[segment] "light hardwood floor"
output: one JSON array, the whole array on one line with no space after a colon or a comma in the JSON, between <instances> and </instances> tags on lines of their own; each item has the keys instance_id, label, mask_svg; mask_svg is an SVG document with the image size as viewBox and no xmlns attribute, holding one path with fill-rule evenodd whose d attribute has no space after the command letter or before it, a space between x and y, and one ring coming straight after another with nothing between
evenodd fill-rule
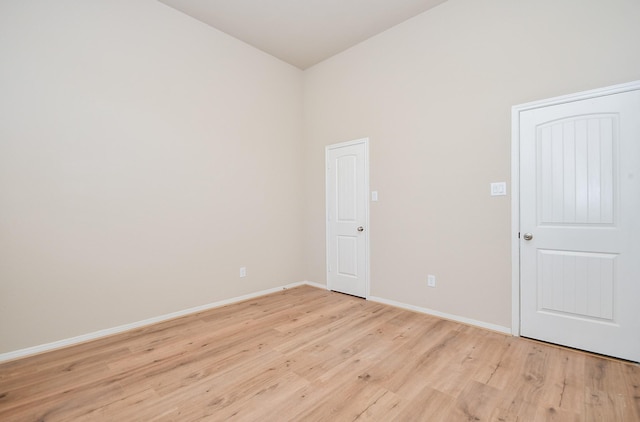
<instances>
[{"instance_id":1,"label":"light hardwood floor","mask_svg":"<svg viewBox=\"0 0 640 422\"><path fill-rule=\"evenodd\" d=\"M0 365L0 421L354 421L640 421L640 366L502 334L310 287L305 286L139 329L130 332Z\"/></svg>"}]
</instances>

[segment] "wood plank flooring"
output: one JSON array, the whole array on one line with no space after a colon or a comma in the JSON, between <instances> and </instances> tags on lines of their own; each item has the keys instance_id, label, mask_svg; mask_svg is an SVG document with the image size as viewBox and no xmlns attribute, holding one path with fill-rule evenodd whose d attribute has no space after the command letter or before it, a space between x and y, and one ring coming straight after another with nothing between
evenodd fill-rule
<instances>
[{"instance_id":1,"label":"wood plank flooring","mask_svg":"<svg viewBox=\"0 0 640 422\"><path fill-rule=\"evenodd\" d=\"M572 421L640 421L640 366L514 337L310 287L304 286L60 350L0 364L0 421L432 421Z\"/></svg>"}]
</instances>

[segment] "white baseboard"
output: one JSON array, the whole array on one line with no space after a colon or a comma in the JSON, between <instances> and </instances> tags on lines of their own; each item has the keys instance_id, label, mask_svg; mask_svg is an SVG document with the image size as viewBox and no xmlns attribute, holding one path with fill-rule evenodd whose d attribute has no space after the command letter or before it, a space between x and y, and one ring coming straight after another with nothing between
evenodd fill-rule
<instances>
[{"instance_id":1,"label":"white baseboard","mask_svg":"<svg viewBox=\"0 0 640 422\"><path fill-rule=\"evenodd\" d=\"M94 332L45 344L0 354L0 363L74 345L135 329L176 318L239 302L287 289L307 285L326 290L327 285L309 281L302 281L256 292L195 307L147 319L140 321ZM510 328L445 313L378 297L370 296L368 300L447 319L507 334L511 334Z\"/></svg>"},{"instance_id":2,"label":"white baseboard","mask_svg":"<svg viewBox=\"0 0 640 422\"><path fill-rule=\"evenodd\" d=\"M326 284L322 284L314 282L308 281L304 281L306 282L299 283L303 285L308 285L325 290L327 290L327 288Z\"/></svg>"},{"instance_id":3,"label":"white baseboard","mask_svg":"<svg viewBox=\"0 0 640 422\"><path fill-rule=\"evenodd\" d=\"M304 281L289 284L245 295L219 301L155 317L132 323L93 332L78 336L57 341L1 354L0 355L0 363L37 354L78 344L135 329L164 321L215 308L235 303L291 288L306 285L326 289L326 286L316 283Z\"/></svg>"},{"instance_id":4,"label":"white baseboard","mask_svg":"<svg viewBox=\"0 0 640 422\"><path fill-rule=\"evenodd\" d=\"M367 299L373 302L375 302L413 311L430 315L478 327L502 333L511 335L511 328L472 319L455 315L449 314L434 310L404 303L373 296L372 296Z\"/></svg>"}]
</instances>

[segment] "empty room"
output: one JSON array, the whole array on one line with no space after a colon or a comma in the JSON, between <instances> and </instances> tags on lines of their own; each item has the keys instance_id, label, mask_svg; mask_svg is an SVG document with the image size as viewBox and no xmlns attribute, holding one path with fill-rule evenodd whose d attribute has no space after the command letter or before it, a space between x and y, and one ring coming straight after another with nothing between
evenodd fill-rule
<instances>
[{"instance_id":1,"label":"empty room","mask_svg":"<svg viewBox=\"0 0 640 422\"><path fill-rule=\"evenodd\" d=\"M0 0L0 421L607 421L640 421L640 38L639 0L58 0Z\"/></svg>"}]
</instances>

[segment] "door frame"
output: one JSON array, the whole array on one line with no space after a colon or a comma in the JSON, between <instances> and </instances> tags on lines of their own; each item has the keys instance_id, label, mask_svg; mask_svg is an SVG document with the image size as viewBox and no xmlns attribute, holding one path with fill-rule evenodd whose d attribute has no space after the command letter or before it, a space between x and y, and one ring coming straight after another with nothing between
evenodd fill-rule
<instances>
[{"instance_id":1,"label":"door frame","mask_svg":"<svg viewBox=\"0 0 640 422\"><path fill-rule=\"evenodd\" d=\"M370 189L369 178L369 138L367 137L325 146L325 252L326 256L325 269L325 279L328 291L331 290L329 274L329 253L330 237L328 220L329 216L329 178L328 167L329 151L332 150L356 145L360 144L364 144L365 150L364 164L365 206L365 229L364 233L365 239L365 266L364 270L365 276L365 299L370 298L370 221L370 208L369 193Z\"/></svg>"},{"instance_id":2,"label":"door frame","mask_svg":"<svg viewBox=\"0 0 640 422\"><path fill-rule=\"evenodd\" d=\"M511 230L512 241L511 246L512 255L511 259L512 265L512 335L520 337L520 214L520 113L529 110L615 94L636 90L640 90L640 80L631 82L551 98L512 106L512 132L511 155L511 219L512 223Z\"/></svg>"}]
</instances>

